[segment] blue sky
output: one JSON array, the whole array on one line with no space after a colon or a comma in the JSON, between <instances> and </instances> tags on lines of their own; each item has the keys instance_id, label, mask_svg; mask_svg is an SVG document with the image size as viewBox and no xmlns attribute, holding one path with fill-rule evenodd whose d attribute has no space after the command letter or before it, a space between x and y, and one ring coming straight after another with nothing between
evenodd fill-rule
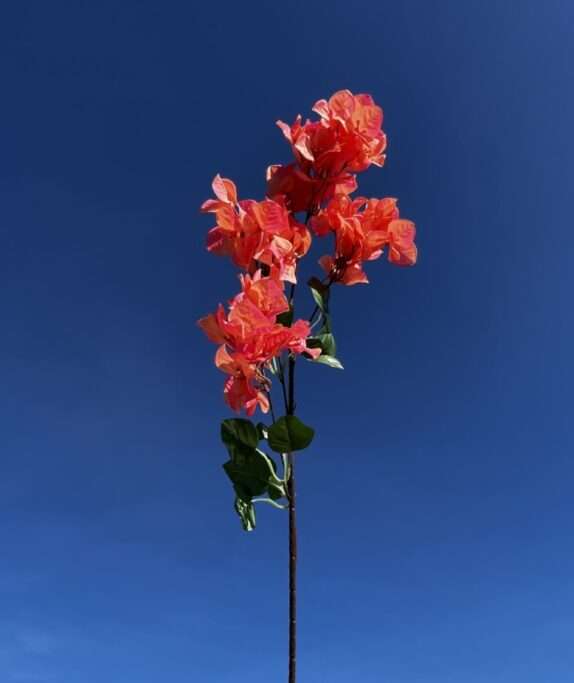
<instances>
[{"instance_id":1,"label":"blue sky","mask_svg":"<svg viewBox=\"0 0 574 683\"><path fill-rule=\"evenodd\" d=\"M25 2L4 6L0 23L2 106L0 110L0 404L0 682L5 683L227 683L245 677L256 683L286 678L286 516L272 509L259 510L257 532L244 535L232 510L232 493L220 466L227 457L218 440L218 422L229 415L221 396L222 377L212 365L212 349L194 322L238 289L231 265L206 254L202 245L211 220L197 213L216 171L235 179L243 197L261 197L265 166L289 160L289 150L273 121L308 113L314 101L341 88L371 92L384 109L389 162L362 176L362 194L399 197L402 214L417 221L420 262L414 269L395 269L382 260L370 265L371 286L337 289L332 302L343 373L307 364L300 374L299 413L318 430L314 447L300 456L300 680L304 683L565 683L574 671L574 442L572 426L573 242L571 216L574 100L571 75L574 11L570 2L283 2L279 3Z\"/></svg>"}]
</instances>

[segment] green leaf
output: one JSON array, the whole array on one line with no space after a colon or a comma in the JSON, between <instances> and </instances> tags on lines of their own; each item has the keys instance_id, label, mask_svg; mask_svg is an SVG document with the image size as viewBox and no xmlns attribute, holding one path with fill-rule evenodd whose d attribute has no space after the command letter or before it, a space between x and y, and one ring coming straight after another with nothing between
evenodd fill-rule
<instances>
[{"instance_id":1,"label":"green leaf","mask_svg":"<svg viewBox=\"0 0 574 683\"><path fill-rule=\"evenodd\" d=\"M322 283L318 278L314 277L307 282L311 290L311 292L314 299L321 312L325 314L328 313L329 288Z\"/></svg>"},{"instance_id":2,"label":"green leaf","mask_svg":"<svg viewBox=\"0 0 574 683\"><path fill-rule=\"evenodd\" d=\"M333 368L340 369L344 369L343 366L338 359L333 356L324 354L315 359L314 362L321 363Z\"/></svg>"},{"instance_id":3,"label":"green leaf","mask_svg":"<svg viewBox=\"0 0 574 683\"><path fill-rule=\"evenodd\" d=\"M233 486L236 494L235 509L241 519L244 530L250 531L255 528L255 514L252 502L253 497L267 493L273 501L286 496L285 484L277 475L276 466L273 460L257 447L259 440L268 436L268 427L261 422L256 426L249 420L236 418L224 420L221 426L221 437L228 450L231 459L222 465Z\"/></svg>"},{"instance_id":4,"label":"green leaf","mask_svg":"<svg viewBox=\"0 0 574 683\"><path fill-rule=\"evenodd\" d=\"M274 463L268 456L258 449L246 449L234 451L229 462L224 463L223 468L235 487L237 495L246 501L255 496L261 495L267 491L270 484L275 487L283 485L281 481L277 476Z\"/></svg>"},{"instance_id":5,"label":"green leaf","mask_svg":"<svg viewBox=\"0 0 574 683\"><path fill-rule=\"evenodd\" d=\"M250 502L246 502L239 497L236 497L234 508L241 520L244 531L252 531L256 525L255 510L253 504Z\"/></svg>"},{"instance_id":6,"label":"green leaf","mask_svg":"<svg viewBox=\"0 0 574 683\"><path fill-rule=\"evenodd\" d=\"M314 430L299 420L296 416L288 415L280 418L269 428L268 437L269 447L276 452L281 453L288 453L306 448L312 442L314 435Z\"/></svg>"},{"instance_id":7,"label":"green leaf","mask_svg":"<svg viewBox=\"0 0 574 683\"><path fill-rule=\"evenodd\" d=\"M327 313L323 313L323 323L321 327L318 332L319 335L324 334L331 334L332 332L331 316Z\"/></svg>"},{"instance_id":8,"label":"green leaf","mask_svg":"<svg viewBox=\"0 0 574 683\"><path fill-rule=\"evenodd\" d=\"M233 488L238 498L242 499L243 501L247 503L251 502L252 496L250 490L244 486L240 483L233 484ZM224 467L225 470L225 464Z\"/></svg>"},{"instance_id":9,"label":"green leaf","mask_svg":"<svg viewBox=\"0 0 574 683\"><path fill-rule=\"evenodd\" d=\"M221 436L222 440L230 452L238 447L243 446L250 448L255 448L259 441L258 431L251 421L245 419L235 418L222 420L221 429Z\"/></svg>"},{"instance_id":10,"label":"green leaf","mask_svg":"<svg viewBox=\"0 0 574 683\"><path fill-rule=\"evenodd\" d=\"M316 290L311 288L311 292L316 304L323 313L324 311L324 303L322 295Z\"/></svg>"},{"instance_id":11,"label":"green leaf","mask_svg":"<svg viewBox=\"0 0 574 683\"><path fill-rule=\"evenodd\" d=\"M307 341L307 346L311 348L320 348L323 355L335 356L336 352L336 346L335 339L332 333L324 333L308 338Z\"/></svg>"},{"instance_id":12,"label":"green leaf","mask_svg":"<svg viewBox=\"0 0 574 683\"><path fill-rule=\"evenodd\" d=\"M319 335L321 342L321 347L324 355L335 356L336 352L336 344L334 336L332 333L326 333Z\"/></svg>"}]
</instances>

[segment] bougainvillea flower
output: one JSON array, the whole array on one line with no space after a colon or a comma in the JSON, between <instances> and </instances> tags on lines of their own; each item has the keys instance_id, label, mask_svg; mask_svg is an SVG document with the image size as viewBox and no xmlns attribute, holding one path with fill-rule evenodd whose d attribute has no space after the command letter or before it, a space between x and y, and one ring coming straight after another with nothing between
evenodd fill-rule
<instances>
[{"instance_id":1,"label":"bougainvillea flower","mask_svg":"<svg viewBox=\"0 0 574 683\"><path fill-rule=\"evenodd\" d=\"M289 327L278 324L274 325L260 334L254 335L242 345L241 350L246 357L260 363L265 363L285 351L290 351L297 354L306 353L314 358L321 354L320 349L307 348L306 340L310 333L310 324L303 320L299 320Z\"/></svg>"},{"instance_id":2,"label":"bougainvillea flower","mask_svg":"<svg viewBox=\"0 0 574 683\"><path fill-rule=\"evenodd\" d=\"M267 199L260 202L247 200L240 203L241 207L245 212L246 218L254 223L259 229L260 240L254 255L255 262L265 265L277 272L278 279L296 283L295 273L297 260L306 254L311 244L311 235L306 226L298 222L288 210L282 197L275 200Z\"/></svg>"},{"instance_id":3,"label":"bougainvillea flower","mask_svg":"<svg viewBox=\"0 0 574 683\"><path fill-rule=\"evenodd\" d=\"M250 221L245 220L245 216L237 201L237 192L234 183L217 175L213 181L212 186L217 199L206 200L201 207L201 211L215 214L217 225L208 232L207 241L208 251L223 256L230 256L236 265L242 269L249 270L252 264L254 255L259 245L260 239L260 229Z\"/></svg>"},{"instance_id":4,"label":"bougainvillea flower","mask_svg":"<svg viewBox=\"0 0 574 683\"><path fill-rule=\"evenodd\" d=\"M252 416L258 406L263 413L268 413L270 404L268 397L264 391L260 390L245 378L240 376L231 376L226 381L224 387L224 396L227 403L231 409L239 413L243 408L248 416Z\"/></svg>"},{"instance_id":5,"label":"bougainvillea flower","mask_svg":"<svg viewBox=\"0 0 574 683\"><path fill-rule=\"evenodd\" d=\"M417 248L414 242L416 232L415 225L412 221L406 220L393 220L389 225L389 260L398 265L415 265L417 258Z\"/></svg>"},{"instance_id":6,"label":"bougainvillea flower","mask_svg":"<svg viewBox=\"0 0 574 683\"><path fill-rule=\"evenodd\" d=\"M274 317L289 310L289 304L285 296L281 282L271 277L262 277L261 271L257 271L253 276L245 275L240 275L240 280L242 288L242 295L253 303L267 318Z\"/></svg>"},{"instance_id":7,"label":"bougainvillea flower","mask_svg":"<svg viewBox=\"0 0 574 683\"><path fill-rule=\"evenodd\" d=\"M243 407L248 415L252 415L258 406L265 414L269 409L269 400L266 392L269 390L269 383L255 364L250 363L240 354L231 355L224 344L216 351L215 363L218 368L229 375L224 385L224 397L229 406L238 413Z\"/></svg>"},{"instance_id":8,"label":"bougainvillea flower","mask_svg":"<svg viewBox=\"0 0 574 683\"><path fill-rule=\"evenodd\" d=\"M309 352L305 341L310 333L309 323L300 319L288 328L276 322L277 315L290 309L283 291L281 282L271 277L262 277L258 270L253 277L245 276L241 277L242 291L230 301L228 314L220 304L216 312L201 319L198 323L210 340L218 344L224 344L232 350L241 353L249 363L265 363L285 350L297 353Z\"/></svg>"},{"instance_id":9,"label":"bougainvillea flower","mask_svg":"<svg viewBox=\"0 0 574 683\"><path fill-rule=\"evenodd\" d=\"M274 165L268 167L266 176L267 182L267 194L271 199L281 196L285 197L286 204L292 212L306 211L309 207L313 205L314 199L318 192L320 181L309 177L295 164L291 164L286 166Z\"/></svg>"},{"instance_id":10,"label":"bougainvillea flower","mask_svg":"<svg viewBox=\"0 0 574 683\"><path fill-rule=\"evenodd\" d=\"M296 163L285 166L273 165L267 168L267 195L272 199L283 197L289 210L295 213L303 211L313 214L322 203L336 194L350 194L357 189L356 176L350 173L342 173L332 178L315 178L308 176Z\"/></svg>"},{"instance_id":11,"label":"bougainvillea flower","mask_svg":"<svg viewBox=\"0 0 574 683\"><path fill-rule=\"evenodd\" d=\"M415 234L415 224L409 221L399 219L399 212L396 199L390 198L379 199L351 198L344 195L338 195L310 222L314 232L321 237L333 231L335 237L335 255L325 256L319 261L329 275L331 281L349 285L369 282L362 268L362 262L379 258L387 245L389 250L389 260L398 265L415 265L417 252L414 242Z\"/></svg>"},{"instance_id":12,"label":"bougainvillea flower","mask_svg":"<svg viewBox=\"0 0 574 683\"><path fill-rule=\"evenodd\" d=\"M280 279L296 283L295 273L297 260L307 252L311 243L310 233L305 226L297 222L286 206L283 196L258 202L251 200L237 201L237 192L234 183L217 175L212 184L217 199L206 201L201 208L203 212L215 213L217 225L208 232L207 245L208 251L221 255L230 256L236 265L248 272L253 273L262 264L273 270Z\"/></svg>"},{"instance_id":13,"label":"bougainvillea flower","mask_svg":"<svg viewBox=\"0 0 574 683\"><path fill-rule=\"evenodd\" d=\"M305 353L314 358L320 354L320 349L309 348L306 343L310 333L310 323L300 319L288 327L277 322L276 316L289 310L289 304L284 294L281 281L269 276L263 277L259 270L252 276L246 275L241 277L242 291L230 302L228 314L221 304L215 313L202 318L198 323L210 340L220 345L215 355L215 363L218 368L230 376L225 385L224 393L227 402L235 411L243 407L250 415L258 405L265 413L268 406L266 392L269 388L269 381L265 375L265 370L271 360L284 352Z\"/></svg>"},{"instance_id":14,"label":"bougainvillea flower","mask_svg":"<svg viewBox=\"0 0 574 683\"><path fill-rule=\"evenodd\" d=\"M382 109L375 104L371 96L366 94L353 95L349 90L343 90L336 93L328 100L318 100L312 109L321 117L319 121L307 121L303 123L300 114L291 126L281 121L276 122L291 145L296 159L301 169L309 176L320 178L335 177L344 171L357 172L366 170L371 164L382 166L385 160L386 136L382 130L383 114Z\"/></svg>"}]
</instances>

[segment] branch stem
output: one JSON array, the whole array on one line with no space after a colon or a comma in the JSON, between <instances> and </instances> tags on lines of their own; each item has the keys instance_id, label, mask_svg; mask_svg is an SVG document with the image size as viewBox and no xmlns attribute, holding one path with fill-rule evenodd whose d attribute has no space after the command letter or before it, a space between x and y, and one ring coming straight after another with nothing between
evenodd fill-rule
<instances>
[{"instance_id":1,"label":"branch stem","mask_svg":"<svg viewBox=\"0 0 574 683\"><path fill-rule=\"evenodd\" d=\"M289 658L288 683L296 683L297 628L297 563L298 555L297 546L296 495L294 459L294 453L287 453L284 458L287 465L288 476L287 483L287 491L289 518ZM290 353L288 357L288 379L287 393L285 389L285 378L282 371L283 386L285 405L287 415L294 415L296 407L295 398L295 365L296 359L294 354ZM291 284L289 302L291 309L294 310L295 284ZM313 213L313 203L306 214L305 225L307 225Z\"/></svg>"},{"instance_id":2,"label":"branch stem","mask_svg":"<svg viewBox=\"0 0 574 683\"><path fill-rule=\"evenodd\" d=\"M289 475L287 483L287 491L289 518L289 664L288 683L296 683L296 660L297 638L297 541L295 473L293 453L287 453L287 459ZM287 415L293 415L295 411L295 357L291 354L288 360L288 396L286 404Z\"/></svg>"},{"instance_id":3,"label":"branch stem","mask_svg":"<svg viewBox=\"0 0 574 683\"><path fill-rule=\"evenodd\" d=\"M296 660L297 638L297 537L296 514L296 500L295 477L293 454L289 454L290 476L288 482L289 529L289 666L288 683L296 683Z\"/></svg>"}]
</instances>

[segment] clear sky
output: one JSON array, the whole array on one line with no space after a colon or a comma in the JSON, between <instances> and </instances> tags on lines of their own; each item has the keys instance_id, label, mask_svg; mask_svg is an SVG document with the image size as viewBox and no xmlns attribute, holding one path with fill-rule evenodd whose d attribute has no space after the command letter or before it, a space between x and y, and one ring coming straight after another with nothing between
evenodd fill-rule
<instances>
[{"instance_id":1,"label":"clear sky","mask_svg":"<svg viewBox=\"0 0 574 683\"><path fill-rule=\"evenodd\" d=\"M574 497L572 256L574 4L566 0L398 2L78 2L7 2L0 16L0 207L0 682L8 683L267 683L286 680L286 514L270 509L259 510L257 531L245 535L232 509L233 495L220 465L227 459L218 437L219 421L229 415L221 394L223 376L212 366L213 349L194 322L237 291L236 275L230 264L207 254L202 246L212 220L197 213L216 171L236 179L242 197L262 197L265 166L290 160L290 151L273 121L308 113L314 101L342 88L371 93L384 108L389 163L362 176L363 193L399 197L403 214L417 221L420 262L414 269L395 269L383 260L370 264L368 287L338 288L332 296L343 372L306 364L300 375L299 415L318 430L316 441L299 459L300 547L300 681L313 683L565 683L574 677Z\"/></svg>"}]
</instances>

